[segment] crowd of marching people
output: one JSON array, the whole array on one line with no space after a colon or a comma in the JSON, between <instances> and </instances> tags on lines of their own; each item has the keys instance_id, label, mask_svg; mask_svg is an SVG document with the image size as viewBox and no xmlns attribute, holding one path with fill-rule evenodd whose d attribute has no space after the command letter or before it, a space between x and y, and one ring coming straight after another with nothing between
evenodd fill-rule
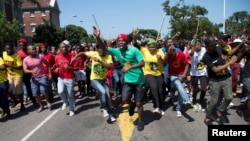
<instances>
[{"instance_id":1,"label":"crowd of marching people","mask_svg":"<svg viewBox=\"0 0 250 141\"><path fill-rule=\"evenodd\" d=\"M143 104L152 98L152 112L164 116L166 111L166 97L168 97L171 104L176 104L175 110L177 117L182 117L183 112L191 108L196 112L201 110L205 113L204 123L210 126L217 117L221 123L229 123L226 115L227 109L232 103L233 98L240 98L241 103L238 107L236 111L240 116L244 116L246 121L250 122L250 36L242 36L241 33L230 35L223 34L215 36L210 36L204 31L202 36L194 35L192 40L178 39L181 32L177 32L173 37L167 38L149 39L145 41L140 41L137 37L140 31L136 28L132 33L130 37L128 34L119 34L115 40L110 41L106 41L101 38L101 31L93 26L93 33L96 38L97 44L80 43L72 46L68 40L63 41L56 47L49 47L45 43L41 43L37 46L28 43L25 38L18 39L18 50L15 50L14 45L10 43L4 44L0 59L0 105L2 112L1 119L7 120L13 116L10 109L20 105L20 112L25 111L27 102L32 102L38 113L46 109L51 110L53 109L54 98L56 93L61 99L62 103L61 110L69 109L69 116L75 116L75 104L76 98L80 99L88 95L93 94L100 100L100 108L104 117L108 117L110 121L115 122L117 117L114 109L119 107L114 104L114 100L120 100L118 105L128 104L129 108L128 112L130 116L134 115L136 108L138 115L137 129L140 131L144 129L144 119L148 117L143 116L144 109ZM242 93L237 95L237 86L242 85ZM77 95L74 91L75 86L77 87Z\"/></svg>"}]
</instances>

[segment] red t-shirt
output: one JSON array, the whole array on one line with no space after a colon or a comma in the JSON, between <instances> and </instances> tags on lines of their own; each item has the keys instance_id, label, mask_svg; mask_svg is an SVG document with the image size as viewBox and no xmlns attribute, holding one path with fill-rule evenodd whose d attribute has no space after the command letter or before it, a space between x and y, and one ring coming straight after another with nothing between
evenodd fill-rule
<instances>
[{"instance_id":1,"label":"red t-shirt","mask_svg":"<svg viewBox=\"0 0 250 141\"><path fill-rule=\"evenodd\" d=\"M21 59L22 61L27 55L28 57L28 53L23 51L22 49L18 50L17 53L18 55Z\"/></svg>"},{"instance_id":2,"label":"red t-shirt","mask_svg":"<svg viewBox=\"0 0 250 141\"><path fill-rule=\"evenodd\" d=\"M71 59L72 57L69 53L66 55L64 55L60 53L57 56L56 54L55 61L56 65L58 68L58 74L60 78L70 79L74 78L74 71L70 69L69 71L69 69L65 69L64 66L66 64L70 66L73 66L69 63L71 63Z\"/></svg>"},{"instance_id":3,"label":"red t-shirt","mask_svg":"<svg viewBox=\"0 0 250 141\"><path fill-rule=\"evenodd\" d=\"M78 57L77 60L76 59L73 63L73 66L78 68L80 70L84 70L85 66L84 67L84 62L85 62L87 57L84 55L85 56Z\"/></svg>"},{"instance_id":4,"label":"red t-shirt","mask_svg":"<svg viewBox=\"0 0 250 141\"><path fill-rule=\"evenodd\" d=\"M48 61L50 67L52 68L52 67L55 63L55 58L53 54L51 53L47 53L45 54L41 54L44 58L45 59ZM48 69L44 63L43 66L43 67L48 77L49 72ZM55 71L51 70L51 73L54 74L54 72Z\"/></svg>"},{"instance_id":5,"label":"red t-shirt","mask_svg":"<svg viewBox=\"0 0 250 141\"><path fill-rule=\"evenodd\" d=\"M168 60L169 70L168 68L169 75L178 74L183 74L185 69L185 67L188 62L188 60L184 53L180 51L175 52L177 53L176 57L174 58L168 58Z\"/></svg>"}]
</instances>

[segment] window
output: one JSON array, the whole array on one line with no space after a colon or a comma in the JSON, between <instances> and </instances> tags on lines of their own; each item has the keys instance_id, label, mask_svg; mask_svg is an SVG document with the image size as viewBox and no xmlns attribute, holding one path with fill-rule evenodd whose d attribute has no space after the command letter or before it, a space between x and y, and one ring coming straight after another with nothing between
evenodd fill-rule
<instances>
[{"instance_id":1,"label":"window","mask_svg":"<svg viewBox=\"0 0 250 141\"><path fill-rule=\"evenodd\" d=\"M41 16L46 16L46 14L45 10L42 10L41 12Z\"/></svg>"},{"instance_id":2,"label":"window","mask_svg":"<svg viewBox=\"0 0 250 141\"><path fill-rule=\"evenodd\" d=\"M31 23L31 32L33 32L34 33L36 29L36 24L35 23Z\"/></svg>"},{"instance_id":3,"label":"window","mask_svg":"<svg viewBox=\"0 0 250 141\"><path fill-rule=\"evenodd\" d=\"M30 13L30 17L35 17L34 11L31 11Z\"/></svg>"}]
</instances>

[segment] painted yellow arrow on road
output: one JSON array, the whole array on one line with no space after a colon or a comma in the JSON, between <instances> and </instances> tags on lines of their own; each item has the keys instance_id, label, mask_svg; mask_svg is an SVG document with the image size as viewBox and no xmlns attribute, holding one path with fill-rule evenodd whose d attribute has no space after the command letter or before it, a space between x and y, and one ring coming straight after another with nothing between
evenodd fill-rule
<instances>
[{"instance_id":1,"label":"painted yellow arrow on road","mask_svg":"<svg viewBox=\"0 0 250 141\"><path fill-rule=\"evenodd\" d=\"M129 105L128 104L124 104L123 106L123 110L119 115L117 121L121 132L122 140L123 141L130 141L135 127L134 122L138 117L138 115L136 112L133 116L129 116L128 109L129 109Z\"/></svg>"}]
</instances>

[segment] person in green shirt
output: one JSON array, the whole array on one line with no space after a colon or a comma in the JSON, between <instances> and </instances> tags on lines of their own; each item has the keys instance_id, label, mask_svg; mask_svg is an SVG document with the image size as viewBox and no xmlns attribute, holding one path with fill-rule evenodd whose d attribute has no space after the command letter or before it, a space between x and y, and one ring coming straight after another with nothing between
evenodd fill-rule
<instances>
[{"instance_id":1,"label":"person in green shirt","mask_svg":"<svg viewBox=\"0 0 250 141\"><path fill-rule=\"evenodd\" d=\"M144 128L144 122L142 121L143 113L143 104L142 106L143 91L142 91L145 80L142 68L145 65L143 56L139 49L133 46L128 45L129 41L128 40L128 36L125 34L119 34L116 40L118 48L109 48L107 49L108 53L109 53L117 58L123 67L121 71L124 73L124 81L122 87L122 102L125 103L129 104L129 114L130 116L134 115L134 111L136 106L138 111L138 115L137 130L141 132ZM95 27L93 27L94 31L94 34L97 40L99 47L99 48L106 49L106 45L105 44L100 37L100 30ZM134 101L131 100L132 97L134 97Z\"/></svg>"}]
</instances>

